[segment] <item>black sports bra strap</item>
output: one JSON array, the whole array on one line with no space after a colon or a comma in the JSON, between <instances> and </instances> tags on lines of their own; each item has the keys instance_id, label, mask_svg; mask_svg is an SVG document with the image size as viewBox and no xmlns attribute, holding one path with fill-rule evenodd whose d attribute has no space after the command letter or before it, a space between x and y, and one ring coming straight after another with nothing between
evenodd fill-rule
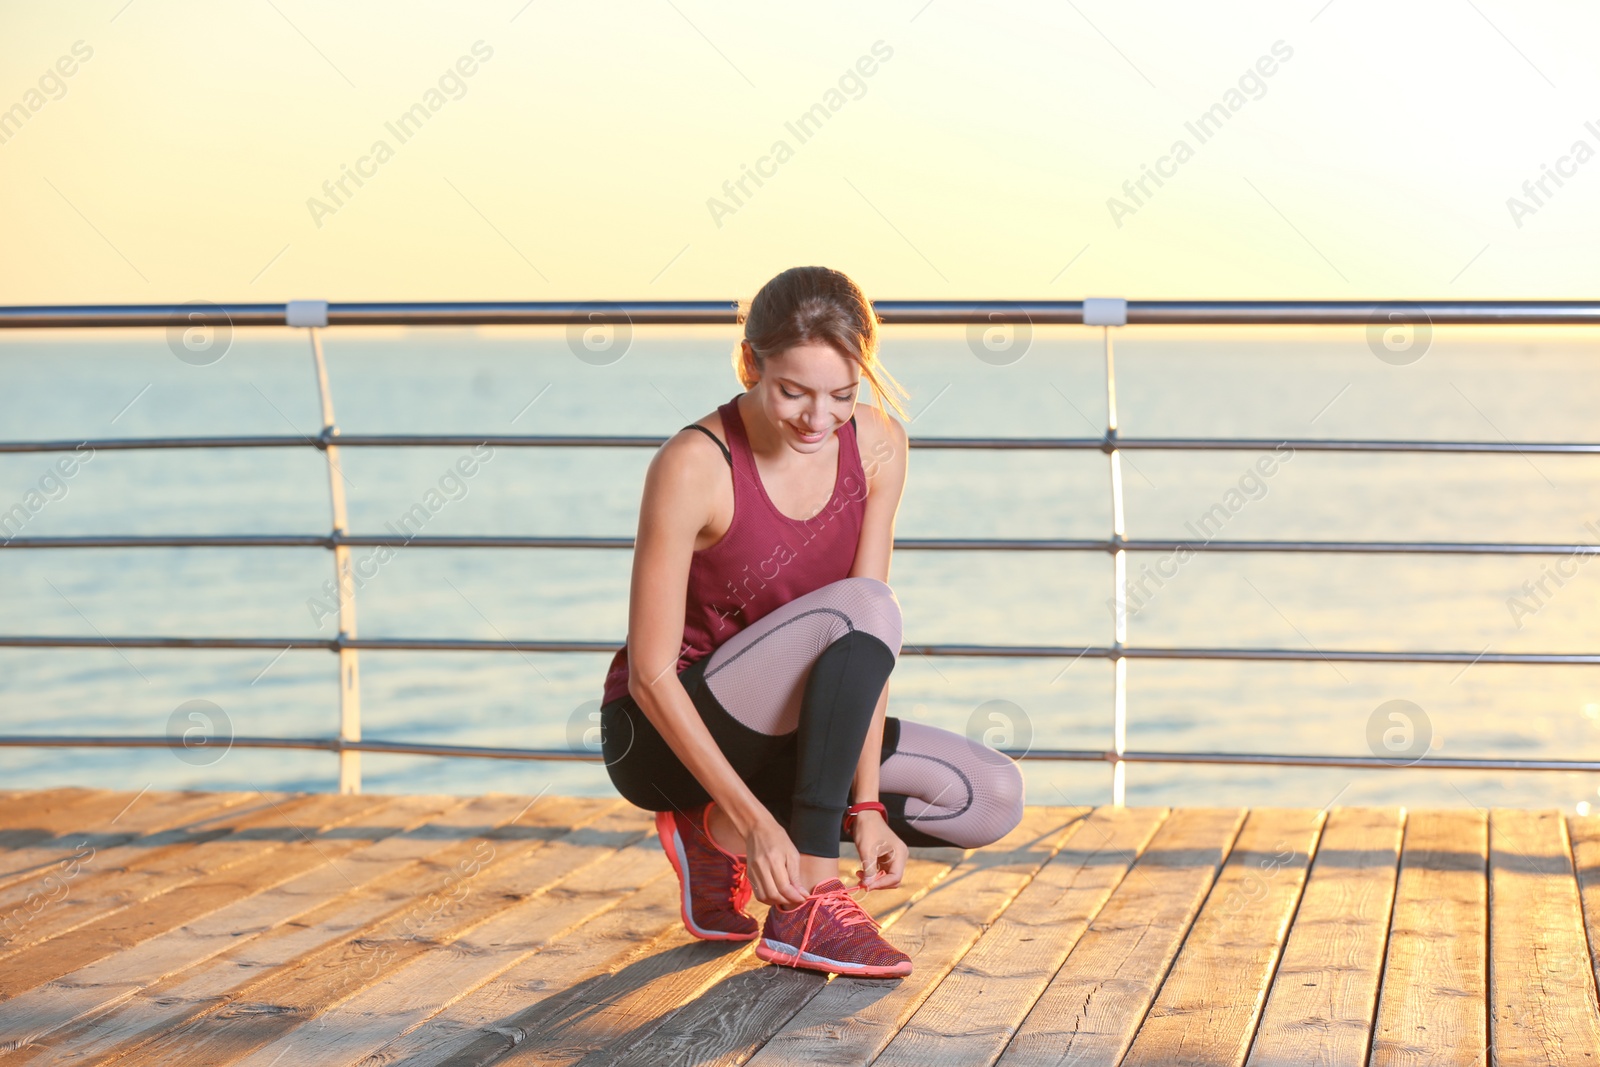
<instances>
[{"instance_id":1,"label":"black sports bra strap","mask_svg":"<svg viewBox=\"0 0 1600 1067\"><path fill-rule=\"evenodd\" d=\"M731 457L731 453L726 445L708 428L697 423L685 426L684 429L694 429L702 431L715 442L722 451L731 469L733 464Z\"/></svg>"}]
</instances>

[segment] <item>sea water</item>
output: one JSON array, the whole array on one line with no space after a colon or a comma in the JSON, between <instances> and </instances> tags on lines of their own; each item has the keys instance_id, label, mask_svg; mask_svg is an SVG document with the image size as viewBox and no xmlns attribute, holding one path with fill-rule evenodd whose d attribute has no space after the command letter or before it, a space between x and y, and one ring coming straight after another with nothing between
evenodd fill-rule
<instances>
[{"instance_id":1,"label":"sea water","mask_svg":"<svg viewBox=\"0 0 1600 1067\"><path fill-rule=\"evenodd\" d=\"M1273 447L1303 437L1577 442L1600 439L1594 344L1576 331L1436 328L1422 357L1403 363L1378 358L1365 329L1191 330L1133 327L1114 332L1119 433L1129 437L1240 436L1269 442L1254 451L1121 452L1130 538L1600 542L1600 458L1510 453L1487 455L1339 454ZM1341 663L1318 654L1337 649L1592 653L1600 648L1600 567L1584 557L1130 552L1130 646L1292 648L1313 655L1302 662L1128 660L1127 748L1139 750L1527 758L1600 758L1600 666ZM93 637L87 649L0 649L0 734L195 735L179 749L0 748L0 787L333 789L337 759L327 752L228 749L225 735L327 737L337 734L336 658L328 651L123 649L119 635L335 637L338 622L327 549L16 549L0 552L0 633ZM637 327L599 353L565 329L336 329L323 332L336 419L343 433L669 435L741 391L730 366L732 331ZM909 651L918 644L1109 646L1117 607L1107 552L899 550L889 576L903 609L907 647L890 682L890 711L1009 748L1111 748L1114 667L1106 659L933 657ZM216 360L180 359L162 331L20 331L0 338L0 437L67 441L178 435L316 435L322 427L309 341L299 330L237 329ZM13 518L0 537L102 534L327 533L331 520L325 455L308 444L290 448L126 451L48 453L0 454L0 504ZM649 448L475 448L342 449L352 533L633 536ZM443 549L353 550L363 577L355 604L360 636L621 642L626 630L631 553L624 549ZM1100 436L1107 416L1104 339L1099 329L1051 326L1000 348L964 329L886 327L882 356L908 392L911 437ZM359 657L364 738L564 749L590 738L608 654L368 652ZM1112 523L1109 458L1098 450L956 451L913 447L896 537L1108 538ZM1600 805L1600 775L1130 764L1129 804ZM367 791L608 794L600 765L367 755L361 758ZM1029 803L1103 803L1111 796L1107 764L1027 761Z\"/></svg>"}]
</instances>

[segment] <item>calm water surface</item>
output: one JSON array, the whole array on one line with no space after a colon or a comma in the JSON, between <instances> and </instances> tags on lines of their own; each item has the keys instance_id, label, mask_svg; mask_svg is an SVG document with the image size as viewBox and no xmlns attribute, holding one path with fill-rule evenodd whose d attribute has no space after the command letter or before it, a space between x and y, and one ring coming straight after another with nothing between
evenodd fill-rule
<instances>
[{"instance_id":1,"label":"calm water surface","mask_svg":"<svg viewBox=\"0 0 1600 1067\"><path fill-rule=\"evenodd\" d=\"M338 722L331 654L116 649L118 634L332 636L331 557L324 549L0 551L0 632L101 636L104 648L0 651L0 733L162 734L185 701L214 701L239 735L331 736ZM1376 360L1361 330L1220 331L1199 335L1132 327L1118 335L1118 398L1124 435L1596 440L1600 383L1591 342L1554 332L1438 330L1424 359L1404 367ZM1129 556L1132 576L1153 568L1130 622L1130 643L1167 646L1594 652L1600 645L1600 565L1546 558L1200 554L1181 563L1146 552ZM1558 456L1355 456L1299 452L1257 468L1262 453L1124 453L1129 536L1187 538L1207 513L1219 538L1494 540L1594 543L1600 534L1600 460ZM1423 708L1438 756L1600 756L1600 668L1353 664L1317 660L1295 664L1129 662L1129 748L1368 754L1374 711L1394 699ZM603 367L575 359L560 330L333 330L325 336L338 420L345 432L669 434L740 392L728 362L732 334L636 329L625 357ZM221 361L200 367L177 360L159 334L13 334L0 340L0 435L12 439L318 432L317 393L306 339L283 330L239 330ZM65 479L50 473L58 454L0 455L0 507L25 506L24 534L326 532L330 521L324 457L312 449L99 452ZM459 469L466 448L344 450L353 531L380 533L420 503L429 507L426 534L633 535L648 449L496 449ZM621 641L627 625L628 551L444 550L411 547L373 565L357 600L361 635ZM366 653L361 660L365 737L455 743L564 747L597 702L608 655ZM911 394L912 435L1098 435L1106 412L1099 331L1039 328L1023 358L1003 367L977 360L960 330L890 329L883 357ZM1111 563L1103 554L899 551L890 576L906 615L906 643L1109 644ZM1100 452L961 453L915 449L897 536L1100 538L1110 531L1108 463ZM1111 664L1096 660L908 657L891 679L891 712L1013 745L1102 749L1110 744ZM1600 776L1131 766L1130 804L1600 805ZM0 787L90 784L120 788L331 788L336 762L329 754L232 751L210 765L187 764L165 750L0 749ZM598 766L364 756L365 788L385 792L610 792ZM1110 783L1106 766L1027 763L1030 803L1104 802Z\"/></svg>"}]
</instances>

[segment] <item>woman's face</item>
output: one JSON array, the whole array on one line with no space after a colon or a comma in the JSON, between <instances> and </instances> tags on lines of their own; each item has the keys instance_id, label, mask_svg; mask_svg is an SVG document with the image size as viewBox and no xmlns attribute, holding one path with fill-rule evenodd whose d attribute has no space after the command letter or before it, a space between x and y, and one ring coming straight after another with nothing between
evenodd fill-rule
<instances>
[{"instance_id":1,"label":"woman's face","mask_svg":"<svg viewBox=\"0 0 1600 1067\"><path fill-rule=\"evenodd\" d=\"M794 347L767 359L760 379L752 388L762 410L786 443L799 452L812 453L822 450L828 436L853 415L858 396L860 366L826 344L807 344Z\"/></svg>"}]
</instances>

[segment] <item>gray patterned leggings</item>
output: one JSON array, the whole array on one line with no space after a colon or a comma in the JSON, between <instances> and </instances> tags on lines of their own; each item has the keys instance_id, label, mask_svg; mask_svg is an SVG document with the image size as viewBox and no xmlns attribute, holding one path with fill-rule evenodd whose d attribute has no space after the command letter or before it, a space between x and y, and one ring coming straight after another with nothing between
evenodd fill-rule
<instances>
[{"instance_id":1,"label":"gray patterned leggings","mask_svg":"<svg viewBox=\"0 0 1600 1067\"><path fill-rule=\"evenodd\" d=\"M787 603L745 628L679 675L708 728L738 775L789 830L798 850L809 855L838 856L840 822L871 716L901 650L901 609L890 585L869 577L839 580ZM976 847L995 841L1016 826L1022 815L1023 781L1015 762L1002 754L952 731L887 717L881 751L880 792L892 829L909 845ZM648 810L686 809L710 799L629 696L602 707L603 750L610 776L625 799Z\"/></svg>"}]
</instances>

